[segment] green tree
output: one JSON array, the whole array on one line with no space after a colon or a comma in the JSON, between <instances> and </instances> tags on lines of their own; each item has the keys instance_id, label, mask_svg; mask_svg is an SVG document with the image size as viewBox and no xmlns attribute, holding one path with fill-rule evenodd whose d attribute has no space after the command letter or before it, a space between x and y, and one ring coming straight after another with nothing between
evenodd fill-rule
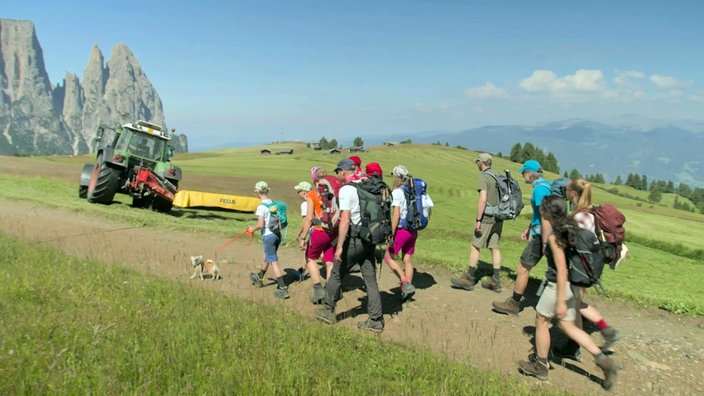
<instances>
[{"instance_id":1,"label":"green tree","mask_svg":"<svg viewBox=\"0 0 704 396\"><path fill-rule=\"evenodd\" d=\"M684 183L680 183L678 187L676 193L685 198L690 198L692 194L692 190L690 186L689 185Z\"/></svg>"},{"instance_id":2,"label":"green tree","mask_svg":"<svg viewBox=\"0 0 704 396\"><path fill-rule=\"evenodd\" d=\"M620 175L619 174L614 182L615 185L622 185L623 183L622 179Z\"/></svg>"},{"instance_id":3,"label":"green tree","mask_svg":"<svg viewBox=\"0 0 704 396\"><path fill-rule=\"evenodd\" d=\"M328 149L337 148L338 146L338 142L334 138L330 140Z\"/></svg>"},{"instance_id":4,"label":"green tree","mask_svg":"<svg viewBox=\"0 0 704 396\"><path fill-rule=\"evenodd\" d=\"M523 155L523 151L522 147L520 143L516 143L511 149L510 154L510 160L514 162L522 163L526 160Z\"/></svg>"},{"instance_id":5,"label":"green tree","mask_svg":"<svg viewBox=\"0 0 704 396\"><path fill-rule=\"evenodd\" d=\"M580 173L577 169L572 169L569 176L570 179L575 179L580 178L582 177Z\"/></svg>"},{"instance_id":6,"label":"green tree","mask_svg":"<svg viewBox=\"0 0 704 396\"><path fill-rule=\"evenodd\" d=\"M362 138L360 137L355 137L353 141L353 145L356 146L364 146L364 142Z\"/></svg>"},{"instance_id":7,"label":"green tree","mask_svg":"<svg viewBox=\"0 0 704 396\"><path fill-rule=\"evenodd\" d=\"M523 162L530 159L534 159L535 153L535 147L532 143L528 142L523 147L522 152L522 156L524 159L519 162Z\"/></svg>"},{"instance_id":8,"label":"green tree","mask_svg":"<svg viewBox=\"0 0 704 396\"><path fill-rule=\"evenodd\" d=\"M652 203L658 203L661 201L662 197L662 191L658 188L654 188L650 193L648 197L648 200Z\"/></svg>"},{"instance_id":9,"label":"green tree","mask_svg":"<svg viewBox=\"0 0 704 396\"><path fill-rule=\"evenodd\" d=\"M552 152L549 152L545 158L545 162L544 164L542 163L545 169L546 170L559 174L560 169L556 158L553 154Z\"/></svg>"},{"instance_id":10,"label":"green tree","mask_svg":"<svg viewBox=\"0 0 704 396\"><path fill-rule=\"evenodd\" d=\"M328 140L324 137L322 137L319 141L319 146L322 150L326 150L330 148Z\"/></svg>"}]
</instances>

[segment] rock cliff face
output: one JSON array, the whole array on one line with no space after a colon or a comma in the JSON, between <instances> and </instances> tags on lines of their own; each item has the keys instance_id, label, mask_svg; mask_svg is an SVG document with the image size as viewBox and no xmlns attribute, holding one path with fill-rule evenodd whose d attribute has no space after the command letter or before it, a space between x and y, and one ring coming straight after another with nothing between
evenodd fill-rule
<instances>
[{"instance_id":1,"label":"rock cliff face","mask_svg":"<svg viewBox=\"0 0 704 396\"><path fill-rule=\"evenodd\" d=\"M76 74L67 72L62 83L53 88L45 68L42 49L38 41L32 21L0 20L0 155L84 154L95 150L94 137L99 124L115 125L140 119L166 126L161 99L130 49L124 44L115 45L106 65L102 52L96 45L92 48L88 64L83 73L83 84ZM187 139L185 135L175 135L171 144L180 152L187 152Z\"/></svg>"}]
</instances>

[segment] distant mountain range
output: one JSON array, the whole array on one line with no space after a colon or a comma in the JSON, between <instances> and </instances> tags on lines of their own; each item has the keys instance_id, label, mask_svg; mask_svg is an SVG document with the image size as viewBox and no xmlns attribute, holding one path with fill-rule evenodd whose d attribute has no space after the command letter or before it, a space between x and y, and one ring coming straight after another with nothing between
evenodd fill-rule
<instances>
[{"instance_id":1,"label":"distant mountain range","mask_svg":"<svg viewBox=\"0 0 704 396\"><path fill-rule=\"evenodd\" d=\"M630 116L624 119L599 122L577 119L552 122L537 126L504 125L480 127L452 133L428 132L403 137L417 143L447 143L453 147L459 145L474 151L500 152L505 156L509 155L512 147L517 143L524 145L529 142L546 153L552 152L557 158L561 174L576 169L583 175L603 174L608 182L613 182L619 174L624 182L629 173L647 176L648 181L659 180L672 181L676 186L683 182L693 187L704 187L704 164L702 158L704 147L704 122L690 121L663 123Z\"/></svg>"}]
</instances>

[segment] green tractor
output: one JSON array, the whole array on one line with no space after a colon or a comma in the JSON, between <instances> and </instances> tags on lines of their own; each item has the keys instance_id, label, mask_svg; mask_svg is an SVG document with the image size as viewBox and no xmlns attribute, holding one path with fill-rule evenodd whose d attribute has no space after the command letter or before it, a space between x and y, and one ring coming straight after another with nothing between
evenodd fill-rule
<instances>
[{"instance_id":1,"label":"green tractor","mask_svg":"<svg viewBox=\"0 0 704 396\"><path fill-rule=\"evenodd\" d=\"M82 169L79 182L79 198L85 198L92 203L111 204L116 193L126 194L132 196L132 206L149 208L161 212L170 212L182 176L181 169L171 164L174 148L169 144L171 137L161 126L140 120L135 123L127 123L115 128L104 125L98 127L96 139L99 145L95 164L85 164ZM109 144L100 144L107 130L113 131L115 136Z\"/></svg>"}]
</instances>

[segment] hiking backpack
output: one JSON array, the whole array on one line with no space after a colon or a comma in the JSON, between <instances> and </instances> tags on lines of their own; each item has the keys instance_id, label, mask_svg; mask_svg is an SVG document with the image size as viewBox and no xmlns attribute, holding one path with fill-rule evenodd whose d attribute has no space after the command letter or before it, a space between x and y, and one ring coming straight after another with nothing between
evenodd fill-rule
<instances>
[{"instance_id":1,"label":"hiking backpack","mask_svg":"<svg viewBox=\"0 0 704 396\"><path fill-rule=\"evenodd\" d=\"M359 200L361 219L360 225L351 225L351 236L358 237L375 245L388 243L392 235L391 218L391 191L387 184L381 179L377 178L364 179L360 182L351 182L347 184L356 187Z\"/></svg>"},{"instance_id":2,"label":"hiking backpack","mask_svg":"<svg viewBox=\"0 0 704 396\"><path fill-rule=\"evenodd\" d=\"M595 232L600 243L604 257L604 262L610 265L613 270L617 265L625 259L627 249L623 243L625 239L625 231L624 224L626 220L622 212L610 204L601 204L603 205L593 207L590 211L594 216L595 222Z\"/></svg>"},{"instance_id":3,"label":"hiking backpack","mask_svg":"<svg viewBox=\"0 0 704 396\"><path fill-rule=\"evenodd\" d=\"M270 215L269 219L268 228L273 232L280 232L288 226L287 217L287 206L285 202L281 201L273 201L270 203L261 203L265 206L270 209Z\"/></svg>"},{"instance_id":4,"label":"hiking backpack","mask_svg":"<svg viewBox=\"0 0 704 396\"><path fill-rule=\"evenodd\" d=\"M340 218L338 203L339 190L343 185L339 178L335 176L322 176L318 182L318 196L320 208L315 207L315 217L313 221L313 225L322 227L325 231L331 231L335 229L339 226Z\"/></svg>"},{"instance_id":5,"label":"hiking backpack","mask_svg":"<svg viewBox=\"0 0 704 396\"><path fill-rule=\"evenodd\" d=\"M499 201L498 205L491 205L487 203L484 213L485 215L492 216L497 220L513 220L517 218L524 206L522 199L522 193L518 181L510 176L510 170L506 169L504 175L496 174L492 172L484 171L483 173L490 175L496 182L499 194Z\"/></svg>"},{"instance_id":6,"label":"hiking backpack","mask_svg":"<svg viewBox=\"0 0 704 396\"><path fill-rule=\"evenodd\" d=\"M604 266L604 258L601 245L595 234L588 230L577 227L575 231L570 234L569 244L565 251L568 267L568 280L573 285L581 287L590 287L595 285L599 287L603 290L600 279Z\"/></svg>"},{"instance_id":7,"label":"hiking backpack","mask_svg":"<svg viewBox=\"0 0 704 396\"><path fill-rule=\"evenodd\" d=\"M406 180L406 183L402 187L406 201L407 208L406 217L400 219L399 227L409 230L421 230L426 228L428 224L430 212L432 205L432 201L427 194L427 183L423 180L419 178L414 178L409 175Z\"/></svg>"}]
</instances>

